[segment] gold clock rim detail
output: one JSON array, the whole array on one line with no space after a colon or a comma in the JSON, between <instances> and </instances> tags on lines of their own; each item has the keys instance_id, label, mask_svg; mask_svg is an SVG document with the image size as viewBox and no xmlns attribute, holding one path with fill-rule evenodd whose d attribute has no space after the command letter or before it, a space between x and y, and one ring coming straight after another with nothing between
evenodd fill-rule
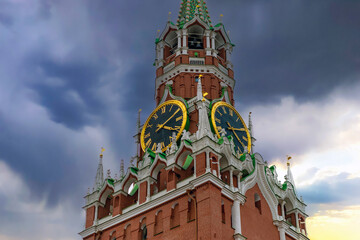
<instances>
[{"instance_id":1,"label":"gold clock rim detail","mask_svg":"<svg viewBox=\"0 0 360 240\"><path fill-rule=\"evenodd\" d=\"M246 124L241 116L233 106L225 102L221 101L216 103L212 106L211 115L211 121L215 132L219 139L221 137L216 125L215 120L215 113L218 108L222 106L225 106L229 108L234 111L234 112L238 117L241 121L245 129L248 140L248 153L249 151L250 153L252 144L251 143L251 137L248 129Z\"/></svg>"},{"instance_id":2,"label":"gold clock rim detail","mask_svg":"<svg viewBox=\"0 0 360 240\"><path fill-rule=\"evenodd\" d=\"M144 152L146 151L146 147L144 139L144 135L145 133L146 127L153 116L155 114L163 107L167 105L175 104L176 105L182 110L183 115L182 124L180 129L176 137L176 140L178 140L186 126L187 120L187 111L186 107L181 101L177 100L168 100L158 106L153 110L143 126L140 137L141 147ZM170 147L172 143L168 144L170 145L164 146L166 147L162 150L164 151Z\"/></svg>"}]
</instances>

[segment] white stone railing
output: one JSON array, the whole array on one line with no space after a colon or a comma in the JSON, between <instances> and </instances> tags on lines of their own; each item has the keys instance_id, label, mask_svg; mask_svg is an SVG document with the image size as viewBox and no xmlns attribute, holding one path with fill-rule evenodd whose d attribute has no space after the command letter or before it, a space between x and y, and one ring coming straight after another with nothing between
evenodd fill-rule
<instances>
[{"instance_id":1,"label":"white stone railing","mask_svg":"<svg viewBox=\"0 0 360 240\"><path fill-rule=\"evenodd\" d=\"M164 67L164 73L168 72L174 68L175 66L175 61L174 61L170 63Z\"/></svg>"},{"instance_id":2,"label":"white stone railing","mask_svg":"<svg viewBox=\"0 0 360 240\"><path fill-rule=\"evenodd\" d=\"M228 75L228 69L223 66L224 65L218 64L218 68L224 73L227 75Z\"/></svg>"},{"instance_id":3,"label":"white stone railing","mask_svg":"<svg viewBox=\"0 0 360 240\"><path fill-rule=\"evenodd\" d=\"M190 58L189 61L190 61L190 65L204 65L205 63L205 59L203 58Z\"/></svg>"}]
</instances>

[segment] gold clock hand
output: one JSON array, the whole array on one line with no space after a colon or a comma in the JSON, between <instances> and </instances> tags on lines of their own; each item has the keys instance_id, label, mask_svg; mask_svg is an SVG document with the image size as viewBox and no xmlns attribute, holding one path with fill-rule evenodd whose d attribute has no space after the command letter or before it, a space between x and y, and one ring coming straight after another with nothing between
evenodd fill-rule
<instances>
[{"instance_id":1,"label":"gold clock hand","mask_svg":"<svg viewBox=\"0 0 360 240\"><path fill-rule=\"evenodd\" d=\"M227 123L229 127L228 129L232 130L232 131L239 142L243 147L245 147L244 144L243 144L234 130L233 126L232 128L231 126L228 121Z\"/></svg>"},{"instance_id":2,"label":"gold clock hand","mask_svg":"<svg viewBox=\"0 0 360 240\"><path fill-rule=\"evenodd\" d=\"M233 130L242 131L246 131L245 128L235 128L231 127L228 129Z\"/></svg>"},{"instance_id":3,"label":"gold clock hand","mask_svg":"<svg viewBox=\"0 0 360 240\"><path fill-rule=\"evenodd\" d=\"M176 130L174 128L166 126L162 126L162 128L169 130Z\"/></svg>"},{"instance_id":4,"label":"gold clock hand","mask_svg":"<svg viewBox=\"0 0 360 240\"><path fill-rule=\"evenodd\" d=\"M176 113L180 111L180 109L176 110L178 111L174 111L176 112L162 124L158 124L158 127L155 132L156 132L162 128L163 128L164 125L173 118L176 114Z\"/></svg>"}]
</instances>

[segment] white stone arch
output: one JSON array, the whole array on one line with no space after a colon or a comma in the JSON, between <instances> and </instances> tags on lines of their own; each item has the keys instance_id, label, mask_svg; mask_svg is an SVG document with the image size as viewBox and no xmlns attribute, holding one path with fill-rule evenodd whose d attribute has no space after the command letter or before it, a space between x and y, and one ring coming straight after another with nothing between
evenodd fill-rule
<instances>
[{"instance_id":1,"label":"white stone arch","mask_svg":"<svg viewBox=\"0 0 360 240\"><path fill-rule=\"evenodd\" d=\"M162 211L164 210L160 209L156 211L155 216L157 216L160 212L164 212Z\"/></svg>"},{"instance_id":2,"label":"white stone arch","mask_svg":"<svg viewBox=\"0 0 360 240\"><path fill-rule=\"evenodd\" d=\"M215 39L215 49L217 50L221 48L225 47L226 41L222 35L223 34L216 34Z\"/></svg>"},{"instance_id":3,"label":"white stone arch","mask_svg":"<svg viewBox=\"0 0 360 240\"><path fill-rule=\"evenodd\" d=\"M128 191L131 185L132 184L138 181L138 179L136 175L132 173L130 169L129 168L125 176L123 182L122 180L122 185L121 189L126 193L128 193Z\"/></svg>"},{"instance_id":4,"label":"white stone arch","mask_svg":"<svg viewBox=\"0 0 360 240\"><path fill-rule=\"evenodd\" d=\"M219 162L220 170L225 168L229 166L229 164L230 166L229 161L227 157L222 155L220 159L219 158Z\"/></svg>"},{"instance_id":5,"label":"white stone arch","mask_svg":"<svg viewBox=\"0 0 360 240\"><path fill-rule=\"evenodd\" d=\"M157 179L157 177L159 173L162 169L167 167L167 165L166 161L157 156L155 160L150 168L150 175L153 179Z\"/></svg>"},{"instance_id":6,"label":"white stone arch","mask_svg":"<svg viewBox=\"0 0 360 240\"><path fill-rule=\"evenodd\" d=\"M208 25L201 19L197 16L196 16L188 22L183 26L183 29L188 29L189 27L190 26L191 26L197 22L198 24L199 25L203 27L205 29L210 29Z\"/></svg>"},{"instance_id":7,"label":"white stone arch","mask_svg":"<svg viewBox=\"0 0 360 240\"><path fill-rule=\"evenodd\" d=\"M176 202L172 205L171 209L173 209L177 206L175 205L180 205L178 204L180 203Z\"/></svg>"},{"instance_id":8,"label":"white stone arch","mask_svg":"<svg viewBox=\"0 0 360 240\"><path fill-rule=\"evenodd\" d=\"M103 205L105 205L107 199L110 194L111 196L114 191L114 188L110 185L109 184L105 184L102 188L100 192L101 192L99 199L99 202Z\"/></svg>"},{"instance_id":9,"label":"white stone arch","mask_svg":"<svg viewBox=\"0 0 360 240\"><path fill-rule=\"evenodd\" d=\"M226 32L224 27L222 23L221 25L215 28L215 31L218 35L219 33L220 32L224 39L226 43L230 43L230 39L227 33Z\"/></svg>"},{"instance_id":10,"label":"white stone arch","mask_svg":"<svg viewBox=\"0 0 360 240\"><path fill-rule=\"evenodd\" d=\"M176 47L178 43L177 31L176 33L176 31L171 29L167 34L164 40L165 44L169 46L172 49Z\"/></svg>"},{"instance_id":11,"label":"white stone arch","mask_svg":"<svg viewBox=\"0 0 360 240\"><path fill-rule=\"evenodd\" d=\"M166 37L169 32L169 31L173 31L178 29L172 25L172 24L168 22L165 27L165 28L162 32L159 38L159 39L163 40L165 37L166 39Z\"/></svg>"},{"instance_id":12,"label":"white stone arch","mask_svg":"<svg viewBox=\"0 0 360 240\"><path fill-rule=\"evenodd\" d=\"M256 168L252 175L251 175L244 181L242 190L242 194L245 195L248 190L252 188L257 184L269 207L270 208L273 220L279 220L279 217L277 211L278 201L276 197L273 193L268 183L267 182L265 172L263 166L264 165L260 165L256 164L255 167Z\"/></svg>"},{"instance_id":13,"label":"white stone arch","mask_svg":"<svg viewBox=\"0 0 360 240\"><path fill-rule=\"evenodd\" d=\"M179 165L181 167L183 166L187 157L187 156L192 154L192 150L184 146L184 144L181 145L183 145L180 151L180 149L179 149L175 157L177 165Z\"/></svg>"}]
</instances>

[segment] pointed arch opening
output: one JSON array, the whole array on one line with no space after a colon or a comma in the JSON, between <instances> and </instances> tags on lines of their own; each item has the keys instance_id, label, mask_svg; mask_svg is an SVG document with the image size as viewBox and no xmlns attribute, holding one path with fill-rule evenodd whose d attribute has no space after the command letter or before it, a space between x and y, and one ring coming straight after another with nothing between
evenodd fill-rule
<instances>
[{"instance_id":1,"label":"pointed arch opening","mask_svg":"<svg viewBox=\"0 0 360 240\"><path fill-rule=\"evenodd\" d=\"M204 37L204 28L198 25L192 25L192 26L188 28L188 48L191 49L204 49L203 39Z\"/></svg>"},{"instance_id":2,"label":"pointed arch opening","mask_svg":"<svg viewBox=\"0 0 360 240\"><path fill-rule=\"evenodd\" d=\"M154 233L154 235L157 235L163 232L163 214L162 210L161 210L157 212L155 216Z\"/></svg>"},{"instance_id":3,"label":"pointed arch opening","mask_svg":"<svg viewBox=\"0 0 360 240\"><path fill-rule=\"evenodd\" d=\"M179 204L177 203L175 203L172 208L171 211L170 224L170 228L172 229L176 227L180 226L180 221Z\"/></svg>"},{"instance_id":4,"label":"pointed arch opening","mask_svg":"<svg viewBox=\"0 0 360 240\"><path fill-rule=\"evenodd\" d=\"M129 224L124 228L123 239L124 240L131 240L131 224Z\"/></svg>"},{"instance_id":5,"label":"pointed arch opening","mask_svg":"<svg viewBox=\"0 0 360 240\"><path fill-rule=\"evenodd\" d=\"M140 222L139 234L138 235L138 240L144 240L148 239L147 229L146 222L146 218L143 218Z\"/></svg>"},{"instance_id":6,"label":"pointed arch opening","mask_svg":"<svg viewBox=\"0 0 360 240\"><path fill-rule=\"evenodd\" d=\"M261 215L262 214L261 201L261 199L258 193L255 193L254 196L254 201L255 207L258 211Z\"/></svg>"}]
</instances>

